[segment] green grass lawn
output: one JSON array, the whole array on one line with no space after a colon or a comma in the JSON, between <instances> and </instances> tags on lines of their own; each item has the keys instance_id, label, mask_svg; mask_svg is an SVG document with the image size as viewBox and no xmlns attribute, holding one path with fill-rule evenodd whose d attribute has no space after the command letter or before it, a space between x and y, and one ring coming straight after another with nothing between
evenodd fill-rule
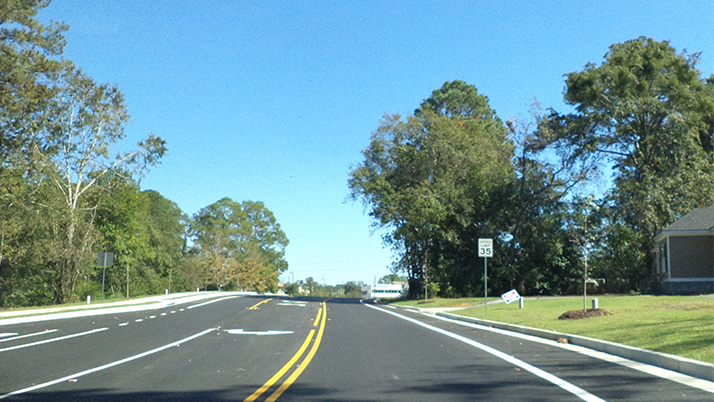
<instances>
[{"instance_id":1,"label":"green grass lawn","mask_svg":"<svg viewBox=\"0 0 714 402\"><path fill-rule=\"evenodd\" d=\"M559 316L569 310L581 310L583 306L583 298L557 298L529 299L525 301L525 309L520 309L518 303L489 305L488 310L482 306L463 309L451 313L461 315L585 336L714 363L714 299L694 296L597 296L600 308L613 314L609 316L595 317L577 320L558 320ZM417 301L397 302L397 305L420 307L468 306L483 302L482 298L473 299L440 299L425 303ZM591 308L591 296L587 302Z\"/></svg>"}]
</instances>

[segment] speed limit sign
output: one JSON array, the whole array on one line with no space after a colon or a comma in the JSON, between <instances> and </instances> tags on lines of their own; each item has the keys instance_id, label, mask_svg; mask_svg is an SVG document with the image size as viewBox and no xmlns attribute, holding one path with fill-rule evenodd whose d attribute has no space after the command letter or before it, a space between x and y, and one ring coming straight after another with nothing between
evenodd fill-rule
<instances>
[{"instance_id":1,"label":"speed limit sign","mask_svg":"<svg viewBox=\"0 0 714 402\"><path fill-rule=\"evenodd\" d=\"M478 257L493 257L493 239L489 238L478 238Z\"/></svg>"}]
</instances>

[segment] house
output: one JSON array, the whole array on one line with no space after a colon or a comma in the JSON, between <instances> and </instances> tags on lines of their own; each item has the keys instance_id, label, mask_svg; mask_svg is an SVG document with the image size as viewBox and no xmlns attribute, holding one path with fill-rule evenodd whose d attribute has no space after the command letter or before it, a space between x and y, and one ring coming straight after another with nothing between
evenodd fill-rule
<instances>
[{"instance_id":1,"label":"house","mask_svg":"<svg viewBox=\"0 0 714 402\"><path fill-rule=\"evenodd\" d=\"M657 274L660 279L661 291L666 294L714 293L714 204L708 207L695 209L667 227L655 237L657 261Z\"/></svg>"}]
</instances>

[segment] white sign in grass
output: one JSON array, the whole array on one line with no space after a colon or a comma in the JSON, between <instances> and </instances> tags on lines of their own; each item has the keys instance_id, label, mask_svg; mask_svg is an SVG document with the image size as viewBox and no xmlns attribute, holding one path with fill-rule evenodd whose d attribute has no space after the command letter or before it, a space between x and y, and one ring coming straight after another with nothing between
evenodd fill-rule
<instances>
[{"instance_id":1,"label":"white sign in grass","mask_svg":"<svg viewBox=\"0 0 714 402\"><path fill-rule=\"evenodd\" d=\"M501 297L504 301L507 304L511 304L510 303L518 300L522 298L521 297L517 291L517 290L513 289L501 295Z\"/></svg>"}]
</instances>

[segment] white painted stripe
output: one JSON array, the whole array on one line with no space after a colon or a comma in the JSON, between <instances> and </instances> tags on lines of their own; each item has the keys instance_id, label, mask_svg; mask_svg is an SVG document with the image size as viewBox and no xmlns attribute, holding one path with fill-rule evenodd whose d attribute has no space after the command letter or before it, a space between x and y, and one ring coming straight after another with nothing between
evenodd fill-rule
<instances>
[{"instance_id":1,"label":"white painted stripe","mask_svg":"<svg viewBox=\"0 0 714 402\"><path fill-rule=\"evenodd\" d=\"M149 319L153 319L157 317L154 315L151 316L149 316Z\"/></svg>"},{"instance_id":2,"label":"white painted stripe","mask_svg":"<svg viewBox=\"0 0 714 402\"><path fill-rule=\"evenodd\" d=\"M418 320L390 311L386 310L366 304L366 306L377 310L387 314L390 314L423 327L468 344L506 361L558 386L585 401L592 402L606 402L606 401L580 388L545 371L512 356L506 354L498 350L465 337L422 322Z\"/></svg>"},{"instance_id":3,"label":"white painted stripe","mask_svg":"<svg viewBox=\"0 0 714 402\"><path fill-rule=\"evenodd\" d=\"M135 322L143 322L143 319L136 319Z\"/></svg>"},{"instance_id":4,"label":"white painted stripe","mask_svg":"<svg viewBox=\"0 0 714 402\"><path fill-rule=\"evenodd\" d=\"M0 342L5 342L30 337L47 334L52 333L57 331L57 329L52 329L54 330L47 330L36 333L33 333L14 337L0 340Z\"/></svg>"},{"instance_id":5,"label":"white painted stripe","mask_svg":"<svg viewBox=\"0 0 714 402\"><path fill-rule=\"evenodd\" d=\"M6 394L0 395L0 399L4 399L8 397L25 393L74 379L93 373L100 371L153 354L197 338L211 332L215 331L215 328L211 328L196 334L172 343L123 359L101 366L90 369L57 379L30 387L11 392Z\"/></svg>"},{"instance_id":6,"label":"white painted stripe","mask_svg":"<svg viewBox=\"0 0 714 402\"><path fill-rule=\"evenodd\" d=\"M288 303L282 302L284 303L279 303L276 305L281 306L295 306L304 307L307 305L303 303Z\"/></svg>"},{"instance_id":7,"label":"white painted stripe","mask_svg":"<svg viewBox=\"0 0 714 402\"><path fill-rule=\"evenodd\" d=\"M225 297L209 301L194 305L188 306L187 309L192 309L198 307L203 306L221 301L229 299L237 298L240 296L228 296L230 297Z\"/></svg>"},{"instance_id":8,"label":"white painted stripe","mask_svg":"<svg viewBox=\"0 0 714 402\"><path fill-rule=\"evenodd\" d=\"M86 335L107 330L108 328L105 327L84 332L50 339L36 342L27 344L19 345L2 349L0 349L0 352L4 352L13 350L35 346L42 344L53 342Z\"/></svg>"},{"instance_id":9,"label":"white painted stripe","mask_svg":"<svg viewBox=\"0 0 714 402\"><path fill-rule=\"evenodd\" d=\"M128 324L128 322L123 322L125 323L120 323L119 326L127 326Z\"/></svg>"},{"instance_id":10,"label":"white painted stripe","mask_svg":"<svg viewBox=\"0 0 714 402\"><path fill-rule=\"evenodd\" d=\"M714 382L704 380L673 371L602 352L577 345L566 343L559 343L555 341L526 334L461 321L439 316L433 316L433 318L477 329L496 333L565 349L612 363L620 365L652 375L711 393L714 393Z\"/></svg>"},{"instance_id":11,"label":"white painted stripe","mask_svg":"<svg viewBox=\"0 0 714 402\"><path fill-rule=\"evenodd\" d=\"M6 337L10 336L17 335L17 333L0 333L0 337Z\"/></svg>"}]
</instances>

